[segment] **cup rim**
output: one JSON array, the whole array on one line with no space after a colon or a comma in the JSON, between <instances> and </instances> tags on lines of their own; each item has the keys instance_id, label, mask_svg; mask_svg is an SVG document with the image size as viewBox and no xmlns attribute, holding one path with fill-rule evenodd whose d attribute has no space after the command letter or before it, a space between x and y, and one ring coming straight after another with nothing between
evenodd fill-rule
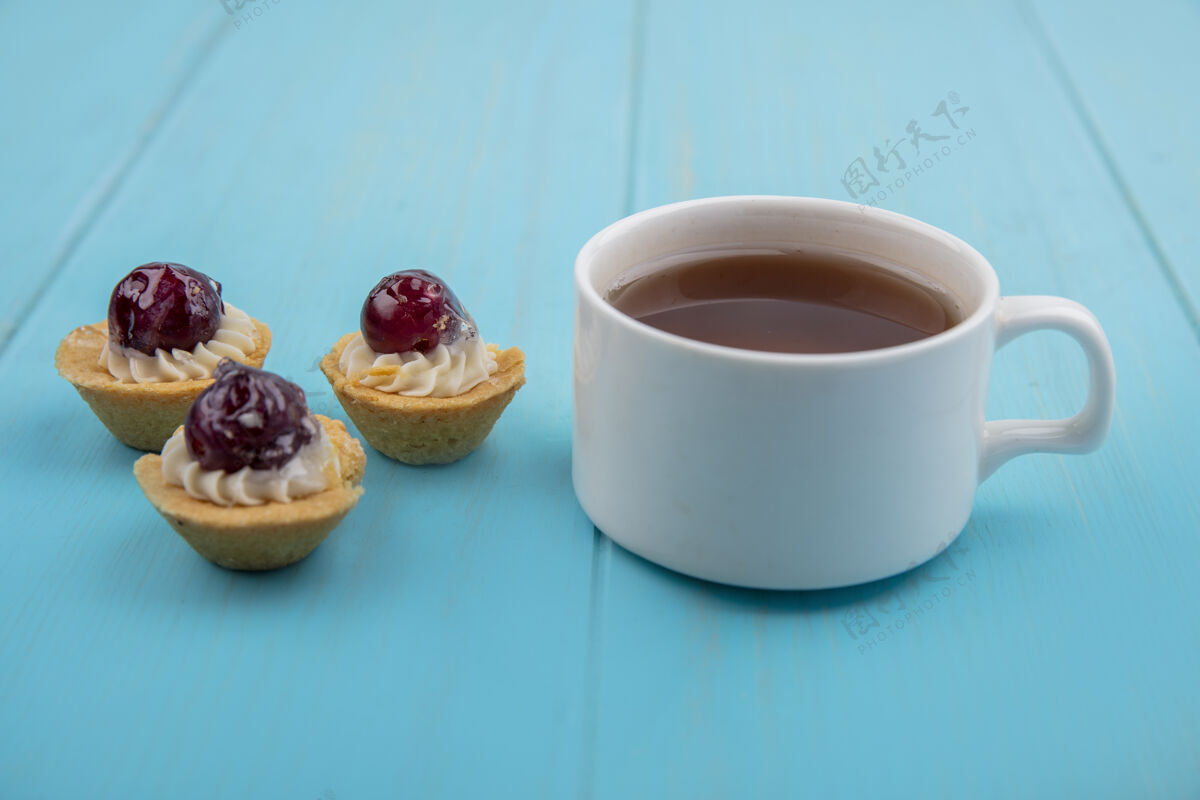
<instances>
[{"instance_id":1,"label":"cup rim","mask_svg":"<svg viewBox=\"0 0 1200 800\"><path fill-rule=\"evenodd\" d=\"M952 343L971 334L992 317L999 297L998 277L988 261L976 250L964 241L944 230L923 221L892 211L850 202L817 197L782 195L727 195L694 199L657 206L626 216L610 224L592 236L576 255L574 274L577 294L581 301L588 301L610 320L637 335L701 355L732 360L778 364L863 365L917 355ZM624 314L605 300L589 280L590 265L607 240L622 233L624 229L653 218L705 206L720 205L738 206L747 203L771 202L809 208L832 207L847 210L854 209L868 218L906 227L932 239L946 241L962 249L967 262L972 262L984 283L983 297L972 312L960 322L947 330L912 342L877 349L839 353L783 353L745 349L699 341L658 329Z\"/></svg>"}]
</instances>

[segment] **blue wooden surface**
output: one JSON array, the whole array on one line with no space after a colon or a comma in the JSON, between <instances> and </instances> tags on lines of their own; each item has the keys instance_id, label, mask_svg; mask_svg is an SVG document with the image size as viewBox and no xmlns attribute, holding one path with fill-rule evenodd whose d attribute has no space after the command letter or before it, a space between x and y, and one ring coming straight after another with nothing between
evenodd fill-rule
<instances>
[{"instance_id":1,"label":"blue wooden surface","mask_svg":"<svg viewBox=\"0 0 1200 800\"><path fill-rule=\"evenodd\" d=\"M4 293L0 337L0 484L6 519L0 539L0 797L587 797L1193 797L1200 794L1200 632L1194 574L1200 563L1200 368L1197 111L1199 8L1182 0L1143 3L1133 20L1081 2L899 5L655 0L585 4L341 4L280 0L242 24L213 2L0 7L0 163ZM942 226L973 243L997 267L1005 293L1063 293L1092 307L1111 337L1120 379L1111 440L1092 457L1031 456L1009 464L981 488L969 528L947 554L911 574L868 586L821 593L744 592L680 578L629 555L595 532L575 503L568 478L573 254L593 231L628 212L673 200L724 193L788 193L846 198L845 167L902 138L911 118L953 150L877 203ZM363 292L388 269L423 265L449 278L491 340L527 351L529 382L479 453L449 468L407 468L370 453L363 502L325 545L299 566L265 576L227 573L198 558L161 522L132 481L133 452L112 441L51 365L54 346L71 326L102 319L110 286L131 266L152 259L182 260L222 279L227 298L272 325L276 340L266 365L302 383L316 410L342 416L314 362L354 322ZM988 410L992 416L1062 415L1083 402L1084 359L1064 336L1022 338L997 357ZM962 143L934 108L953 91L973 136Z\"/></svg>"}]
</instances>

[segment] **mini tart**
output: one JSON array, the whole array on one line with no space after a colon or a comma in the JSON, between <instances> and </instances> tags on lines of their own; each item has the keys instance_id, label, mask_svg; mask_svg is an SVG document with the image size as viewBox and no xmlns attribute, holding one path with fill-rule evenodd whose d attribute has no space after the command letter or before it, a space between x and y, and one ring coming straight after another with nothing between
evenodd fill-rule
<instances>
[{"instance_id":1,"label":"mini tart","mask_svg":"<svg viewBox=\"0 0 1200 800\"><path fill-rule=\"evenodd\" d=\"M388 457L412 465L451 463L465 457L483 442L519 388L524 385L524 353L515 346L497 353L497 372L465 393L451 397L414 397L385 392L350 381L338 366L341 353L356 334L344 335L320 362L320 366L347 414L370 445Z\"/></svg>"},{"instance_id":2,"label":"mini tart","mask_svg":"<svg viewBox=\"0 0 1200 800\"><path fill-rule=\"evenodd\" d=\"M106 322L76 328L63 339L56 352L55 363L58 372L73 385L100 420L117 439L128 446L140 450L158 452L183 421L189 408L198 395L213 382L211 378L158 383L124 383L116 379L99 362L101 350L108 337ZM250 366L261 367L271 344L271 332L263 322L253 319L255 348L244 361Z\"/></svg>"},{"instance_id":3,"label":"mini tart","mask_svg":"<svg viewBox=\"0 0 1200 800\"><path fill-rule=\"evenodd\" d=\"M314 415L324 428L338 454L343 484L287 503L269 502L255 506L224 506L191 497L182 487L167 484L163 476L161 455L143 455L134 465L134 474L150 502L184 540L199 554L213 563L229 569L255 571L276 569L302 560L318 546L356 504L363 491L361 484L366 460L362 445L348 433L343 422L320 415Z\"/></svg>"}]
</instances>

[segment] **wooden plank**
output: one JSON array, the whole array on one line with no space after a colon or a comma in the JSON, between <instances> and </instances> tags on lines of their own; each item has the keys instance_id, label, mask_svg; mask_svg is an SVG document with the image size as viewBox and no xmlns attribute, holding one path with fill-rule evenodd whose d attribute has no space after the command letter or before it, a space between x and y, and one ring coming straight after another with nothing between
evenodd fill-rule
<instances>
[{"instance_id":1,"label":"wooden plank","mask_svg":"<svg viewBox=\"0 0 1200 800\"><path fill-rule=\"evenodd\" d=\"M7 156L0 161L0 184L6 189L0 196L0 248L5 254L5 291L0 303L0 348L4 347L36 297L72 253L116 188L123 182L188 81L209 56L230 24L220 7L206 2L202 10L193 5L138 0L115 7L100 3L69 2L50 9L36 3L9 3L0 8L0 124L0 138Z\"/></svg>"},{"instance_id":2,"label":"wooden plank","mask_svg":"<svg viewBox=\"0 0 1200 800\"><path fill-rule=\"evenodd\" d=\"M1194 177L1200 173L1200 153L1193 143L1197 116L1192 98L1200 81L1200 62L1194 52L1200 32L1200 6L1180 0L1161 0L1132 15L1094 13L1093 7L1080 2L1056 3L1026 10L1032 30L1039 36L1046 59L1086 127L1088 134L1147 242L1167 282L1187 312L1196 334L1200 335L1200 267L1195 256L1200 249L1200 200L1194 190Z\"/></svg>"},{"instance_id":3,"label":"wooden plank","mask_svg":"<svg viewBox=\"0 0 1200 800\"><path fill-rule=\"evenodd\" d=\"M977 135L888 195L879 205L928 220L966 238L994 262L1006 293L1059 293L1089 304L1107 328L1120 374L1118 416L1104 450L1087 458L1029 457L1006 466L981 489L969 529L945 556L911 574L865 587L804 595L739 591L676 577L605 543L601 548L600 650L593 671L594 796L775 797L966 796L1188 796L1197 790L1200 706L1192 674L1200 649L1192 569L1200 555L1197 537L1200 434L1190 402L1200 387L1200 356L1190 326L1091 137L1047 63L1026 15L1011 6L938 4L919 13L884 3L808 6L763 2L710 5L702 15L683 2L654 2L647 16L634 204L638 207L717 193L781 193L847 197L841 182L846 165L904 137L909 119L938 136L936 106L952 89L971 111L959 120ZM989 412L992 417L1067 414L1082 402L1085 365L1066 337L1049 334L1018 341L997 358ZM1122 53L1125 35L1098 39L1096 50ZM1184 104L1173 112L1191 122L1196 112Z\"/></svg>"},{"instance_id":4,"label":"wooden plank","mask_svg":"<svg viewBox=\"0 0 1200 800\"><path fill-rule=\"evenodd\" d=\"M571 262L584 238L623 212L631 9L621 4L562 7L527 2L449 11L419 4L367 7L284 3L227 42L189 89L0 360L1 431L12 458L0 460L0 486L16 487L0 552L0 718L11 735L0 750L0 775L11 793L52 797L172 797L563 796L575 791L579 774L592 534L569 489ZM223 280L227 298L271 324L276 340L266 365L302 383L315 410L343 417L313 362L354 325L366 290L388 270L421 265L447 276L491 340L525 349L529 381L480 452L451 467L415 469L369 454L365 499L342 526L308 561L273 575L239 575L213 568L184 547L142 498L129 472L136 454L112 442L50 365L57 340L75 324L100 319L113 282L125 266L156 258L176 259Z\"/></svg>"}]
</instances>

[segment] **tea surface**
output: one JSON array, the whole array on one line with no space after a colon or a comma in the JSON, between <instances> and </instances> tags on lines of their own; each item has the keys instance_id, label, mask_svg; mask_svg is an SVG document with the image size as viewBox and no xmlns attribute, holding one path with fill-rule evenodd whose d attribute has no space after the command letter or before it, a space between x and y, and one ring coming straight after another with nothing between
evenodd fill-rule
<instances>
[{"instance_id":1,"label":"tea surface","mask_svg":"<svg viewBox=\"0 0 1200 800\"><path fill-rule=\"evenodd\" d=\"M700 341L737 348L784 353L841 353L885 348L914 341L945 331L962 318L948 293L854 254L825 249L712 255L696 254L696 258L656 268L652 263L630 272L634 276L611 287L606 298L614 307L633 318L664 331Z\"/></svg>"}]
</instances>

